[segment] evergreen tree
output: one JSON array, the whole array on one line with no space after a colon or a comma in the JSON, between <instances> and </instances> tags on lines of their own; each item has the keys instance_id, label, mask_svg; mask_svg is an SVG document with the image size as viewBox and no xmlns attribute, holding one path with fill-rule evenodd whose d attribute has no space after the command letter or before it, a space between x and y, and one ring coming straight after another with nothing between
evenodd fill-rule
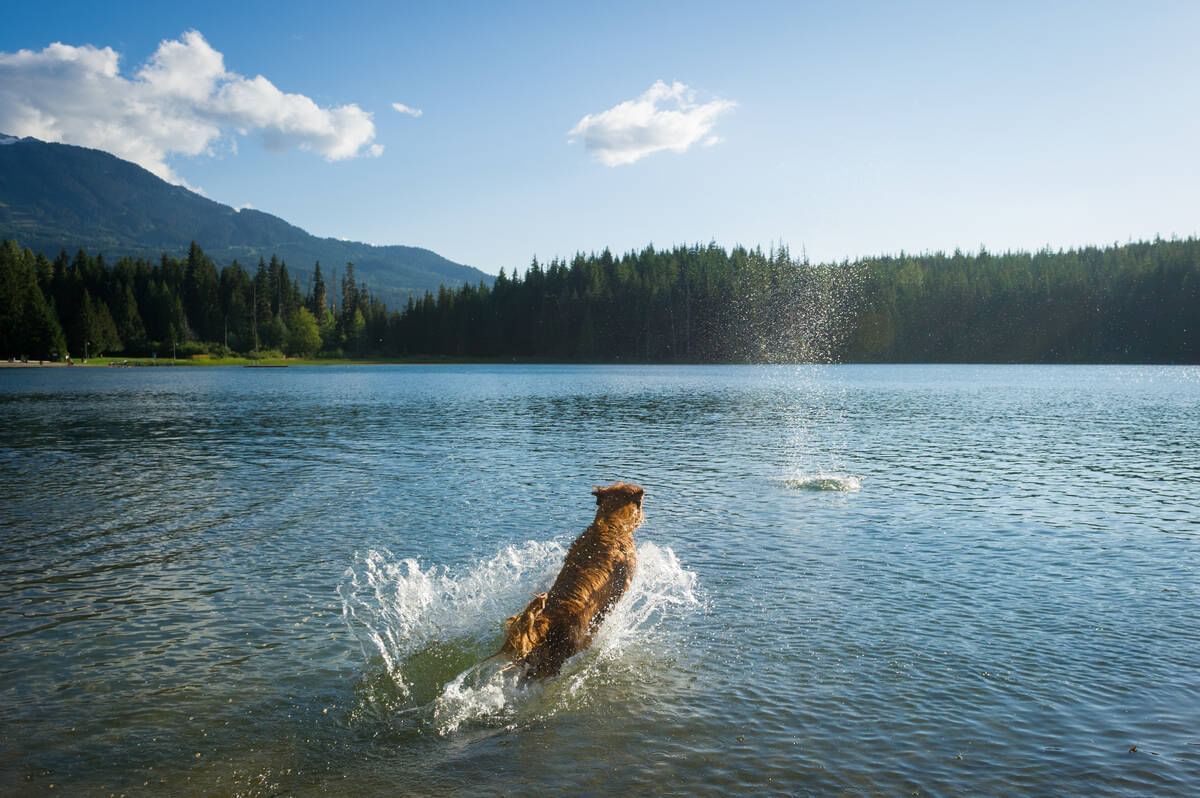
<instances>
[{"instance_id":1,"label":"evergreen tree","mask_svg":"<svg viewBox=\"0 0 1200 798\"><path fill-rule=\"evenodd\" d=\"M208 341L221 339L222 334L222 320L219 312L218 289L218 279L215 266L195 242L192 242L186 262L183 279L183 300L186 317L190 328L199 339Z\"/></svg>"},{"instance_id":2,"label":"evergreen tree","mask_svg":"<svg viewBox=\"0 0 1200 798\"><path fill-rule=\"evenodd\" d=\"M265 262L260 258L256 274L252 284L252 322L254 341L254 346L256 350L263 346L272 346L269 342L274 337L270 329L274 316L272 305L272 282ZM275 346L279 345L278 341Z\"/></svg>"},{"instance_id":3,"label":"evergreen tree","mask_svg":"<svg viewBox=\"0 0 1200 798\"><path fill-rule=\"evenodd\" d=\"M328 300L326 287L321 270L320 263L315 264L312 287L312 292L309 300L308 307L315 319L323 320L328 308Z\"/></svg>"},{"instance_id":4,"label":"evergreen tree","mask_svg":"<svg viewBox=\"0 0 1200 798\"><path fill-rule=\"evenodd\" d=\"M352 264L332 282L340 289L336 312L319 270L306 299L280 259L260 263L253 277L235 262L218 271L197 244L183 258L123 259L111 266L99 255L61 253L51 262L9 242L0 246L0 353L11 356L70 351L75 357L104 351L159 352L188 339L226 343L238 352L263 347L313 351L311 329L298 310L307 305L323 350L355 353L655 361L867 361L1200 362L1200 239L1163 240L1065 251L901 254L849 263L813 264L783 249L723 249L714 244L575 256L570 260L532 261L524 274L502 271L492 285L465 285L411 297L401 312L390 311L358 281Z\"/></svg>"},{"instance_id":5,"label":"evergreen tree","mask_svg":"<svg viewBox=\"0 0 1200 798\"><path fill-rule=\"evenodd\" d=\"M253 298L254 292L250 277L236 260L221 272L219 288L222 319L222 344L236 351L247 351L254 348L255 334L253 327Z\"/></svg>"},{"instance_id":6,"label":"evergreen tree","mask_svg":"<svg viewBox=\"0 0 1200 798\"><path fill-rule=\"evenodd\" d=\"M85 289L81 305L81 309L75 331L76 340L74 344L76 351L88 356L97 357L102 356L104 352L119 351L123 346L118 336L115 324L108 308L103 302L93 300L89 291Z\"/></svg>"},{"instance_id":7,"label":"evergreen tree","mask_svg":"<svg viewBox=\"0 0 1200 798\"><path fill-rule=\"evenodd\" d=\"M53 309L43 293L39 276L39 260L31 251L21 249L13 240L0 243L0 354L11 357L23 356L40 359L65 355L67 350L63 333Z\"/></svg>"},{"instance_id":8,"label":"evergreen tree","mask_svg":"<svg viewBox=\"0 0 1200 798\"><path fill-rule=\"evenodd\" d=\"M126 350L131 346L141 349L146 340L145 328L138 309L136 299L132 285L125 283L116 293L112 306L112 318L115 324L117 336L125 345Z\"/></svg>"},{"instance_id":9,"label":"evergreen tree","mask_svg":"<svg viewBox=\"0 0 1200 798\"><path fill-rule=\"evenodd\" d=\"M26 355L40 359L52 358L63 359L68 353L65 335L51 305L46 300L39 290L30 294L21 325L24 334Z\"/></svg>"}]
</instances>

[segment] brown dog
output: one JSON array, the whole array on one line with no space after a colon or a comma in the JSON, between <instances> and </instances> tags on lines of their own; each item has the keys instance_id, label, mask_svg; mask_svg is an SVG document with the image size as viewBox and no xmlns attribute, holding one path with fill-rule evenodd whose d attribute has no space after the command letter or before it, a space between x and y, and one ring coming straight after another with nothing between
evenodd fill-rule
<instances>
[{"instance_id":1,"label":"brown dog","mask_svg":"<svg viewBox=\"0 0 1200 798\"><path fill-rule=\"evenodd\" d=\"M643 488L632 484L619 482L612 485L593 489L598 507L594 521L571 545L561 571L549 592L537 594L524 611L507 619L505 623L506 639L500 653L525 667L525 678L538 679L556 675L565 661L588 646L596 629L631 584L636 563L636 551L632 535L645 519L642 510Z\"/></svg>"}]
</instances>

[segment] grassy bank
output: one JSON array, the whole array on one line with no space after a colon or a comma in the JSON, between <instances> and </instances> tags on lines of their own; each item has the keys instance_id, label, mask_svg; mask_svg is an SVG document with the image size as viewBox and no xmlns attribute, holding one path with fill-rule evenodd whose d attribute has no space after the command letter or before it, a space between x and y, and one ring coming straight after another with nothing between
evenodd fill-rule
<instances>
[{"instance_id":1,"label":"grassy bank","mask_svg":"<svg viewBox=\"0 0 1200 798\"><path fill-rule=\"evenodd\" d=\"M426 357L394 358L314 358L292 357L257 359L237 356L227 357L160 358L107 356L89 358L85 364L82 360L74 360L74 366L97 367L194 367L227 366L271 367L288 366L317 366L435 364L460 364L490 362L512 362L511 359L495 360L484 360L477 358Z\"/></svg>"}]
</instances>

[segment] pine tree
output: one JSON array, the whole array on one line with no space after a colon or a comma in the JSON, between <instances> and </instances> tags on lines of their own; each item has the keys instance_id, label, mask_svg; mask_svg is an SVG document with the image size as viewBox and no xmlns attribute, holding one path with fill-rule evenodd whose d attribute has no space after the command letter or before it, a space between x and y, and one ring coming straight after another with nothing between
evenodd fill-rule
<instances>
[{"instance_id":1,"label":"pine tree","mask_svg":"<svg viewBox=\"0 0 1200 798\"><path fill-rule=\"evenodd\" d=\"M145 328L139 312L132 285L124 284L123 290L119 289L113 305L112 315L118 336L127 349L131 346L139 346L144 342L146 337Z\"/></svg>"},{"instance_id":2,"label":"pine tree","mask_svg":"<svg viewBox=\"0 0 1200 798\"><path fill-rule=\"evenodd\" d=\"M312 292L308 307L315 319L322 320L326 313L328 306L327 292L319 261L315 265L313 279Z\"/></svg>"},{"instance_id":3,"label":"pine tree","mask_svg":"<svg viewBox=\"0 0 1200 798\"><path fill-rule=\"evenodd\" d=\"M67 353L66 338L52 307L45 299L41 292L31 292L22 323L26 338L26 347L28 356L40 359L49 358L65 358Z\"/></svg>"},{"instance_id":4,"label":"pine tree","mask_svg":"<svg viewBox=\"0 0 1200 798\"><path fill-rule=\"evenodd\" d=\"M90 292L85 289L77 322L76 331L78 351L87 356L98 357L107 351L119 351L122 347L122 343L118 335L115 324L106 304L101 301L93 300Z\"/></svg>"},{"instance_id":5,"label":"pine tree","mask_svg":"<svg viewBox=\"0 0 1200 798\"><path fill-rule=\"evenodd\" d=\"M183 277L183 302L190 329L202 340L220 339L222 323L219 312L218 289L218 279L215 266L195 242L191 243Z\"/></svg>"},{"instance_id":6,"label":"pine tree","mask_svg":"<svg viewBox=\"0 0 1200 798\"><path fill-rule=\"evenodd\" d=\"M273 316L271 297L271 282L265 262L260 258L257 271L252 284L252 320L255 350L258 350L271 335L268 329L272 322Z\"/></svg>"},{"instance_id":7,"label":"pine tree","mask_svg":"<svg viewBox=\"0 0 1200 798\"><path fill-rule=\"evenodd\" d=\"M23 356L41 359L57 355L66 356L65 339L52 306L43 294L39 272L39 259L30 250L22 250L14 241L6 241L0 247L0 354L11 357Z\"/></svg>"}]
</instances>

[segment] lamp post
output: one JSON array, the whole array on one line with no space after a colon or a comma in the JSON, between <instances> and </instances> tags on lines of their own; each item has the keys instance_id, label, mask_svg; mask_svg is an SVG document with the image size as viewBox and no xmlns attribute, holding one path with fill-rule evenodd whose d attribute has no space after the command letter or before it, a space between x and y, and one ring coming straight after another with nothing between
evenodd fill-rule
<instances>
[{"instance_id":1,"label":"lamp post","mask_svg":"<svg viewBox=\"0 0 1200 798\"><path fill-rule=\"evenodd\" d=\"M85 355L84 362L86 363L88 359L88 347L90 343L90 342L85 340Z\"/></svg>"}]
</instances>

